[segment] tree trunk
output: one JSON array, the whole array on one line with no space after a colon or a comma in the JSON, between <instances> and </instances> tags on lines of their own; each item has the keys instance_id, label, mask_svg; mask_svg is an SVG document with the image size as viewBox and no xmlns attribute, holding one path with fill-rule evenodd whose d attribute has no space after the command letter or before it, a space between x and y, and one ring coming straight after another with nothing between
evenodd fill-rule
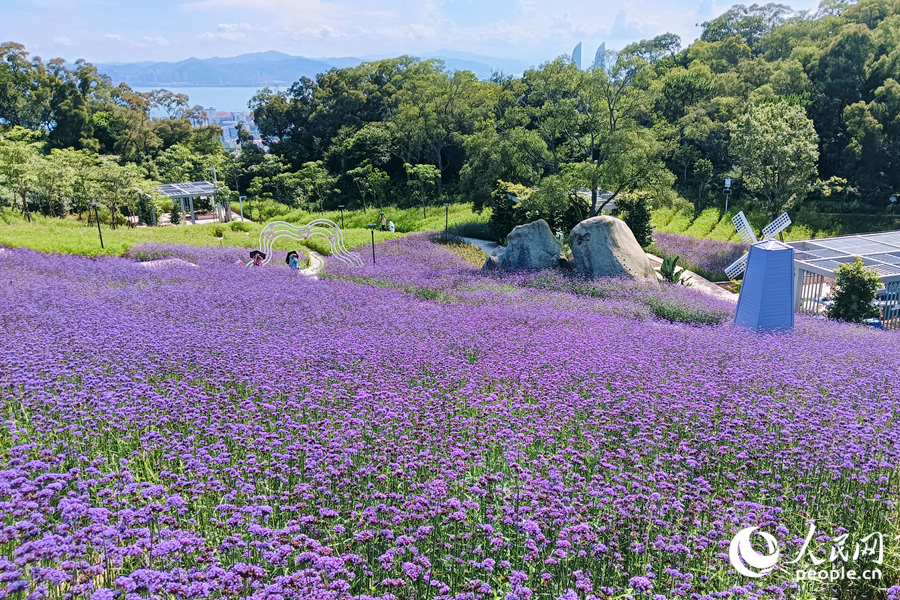
<instances>
[{"instance_id":1,"label":"tree trunk","mask_svg":"<svg viewBox=\"0 0 900 600\"><path fill-rule=\"evenodd\" d=\"M442 154L440 147L437 152L437 165L439 172L437 180L438 197L442 197L442 177L444 168Z\"/></svg>"}]
</instances>

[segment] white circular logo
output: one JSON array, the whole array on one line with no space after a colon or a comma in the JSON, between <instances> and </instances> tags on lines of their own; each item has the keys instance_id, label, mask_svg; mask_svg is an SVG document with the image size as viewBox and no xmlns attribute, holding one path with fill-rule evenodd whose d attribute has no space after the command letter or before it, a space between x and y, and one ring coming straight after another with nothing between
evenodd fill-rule
<instances>
[{"instance_id":1,"label":"white circular logo","mask_svg":"<svg viewBox=\"0 0 900 600\"><path fill-rule=\"evenodd\" d=\"M759 528L755 527L748 527L738 532L731 541L729 549L729 558L732 565L739 573L747 577L758 578L770 574L779 558L780 551L774 537L766 532L758 531L759 535L766 541L768 548L768 554L764 555L755 551L751 544L750 537ZM753 572L750 568L758 570Z\"/></svg>"}]
</instances>

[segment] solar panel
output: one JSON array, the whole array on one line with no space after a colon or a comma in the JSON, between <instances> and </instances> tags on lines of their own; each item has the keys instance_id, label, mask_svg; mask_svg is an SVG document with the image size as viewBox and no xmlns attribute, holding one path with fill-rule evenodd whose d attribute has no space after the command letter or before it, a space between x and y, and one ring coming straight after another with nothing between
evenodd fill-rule
<instances>
[{"instance_id":1,"label":"solar panel","mask_svg":"<svg viewBox=\"0 0 900 600\"><path fill-rule=\"evenodd\" d=\"M843 251L847 250L856 246L857 244L848 241L843 239L831 239L827 240L819 241L819 245L829 249Z\"/></svg>"},{"instance_id":2,"label":"solar panel","mask_svg":"<svg viewBox=\"0 0 900 600\"><path fill-rule=\"evenodd\" d=\"M819 250L810 250L806 252L816 258L833 258L842 256L846 256L846 253L835 250L827 249L823 249Z\"/></svg>"},{"instance_id":3,"label":"solar panel","mask_svg":"<svg viewBox=\"0 0 900 600\"><path fill-rule=\"evenodd\" d=\"M210 196L216 193L216 187L214 183L206 181L200 181L196 182L184 182L163 184L159 186L159 191L164 195L171 197Z\"/></svg>"},{"instance_id":4,"label":"solar panel","mask_svg":"<svg viewBox=\"0 0 900 600\"><path fill-rule=\"evenodd\" d=\"M869 240L889 244L900 249L900 232L885 232L887 233L875 234L869 234L864 237Z\"/></svg>"},{"instance_id":5,"label":"solar panel","mask_svg":"<svg viewBox=\"0 0 900 600\"><path fill-rule=\"evenodd\" d=\"M837 269L841 263L831 260L820 260L816 261L810 261L809 264L817 267L833 271Z\"/></svg>"},{"instance_id":6,"label":"solar panel","mask_svg":"<svg viewBox=\"0 0 900 600\"><path fill-rule=\"evenodd\" d=\"M885 276L896 275L900 274L900 266L892 265L877 265L873 267L879 276Z\"/></svg>"},{"instance_id":7,"label":"solar panel","mask_svg":"<svg viewBox=\"0 0 900 600\"><path fill-rule=\"evenodd\" d=\"M869 253L888 252L895 249L893 246L886 244L875 242L868 242L863 245L866 251L865 253Z\"/></svg>"}]
</instances>

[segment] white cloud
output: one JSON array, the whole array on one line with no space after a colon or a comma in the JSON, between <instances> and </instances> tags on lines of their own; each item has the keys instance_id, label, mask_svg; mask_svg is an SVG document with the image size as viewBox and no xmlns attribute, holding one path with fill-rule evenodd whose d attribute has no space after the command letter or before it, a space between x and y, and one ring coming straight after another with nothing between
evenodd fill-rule
<instances>
[{"instance_id":1,"label":"white cloud","mask_svg":"<svg viewBox=\"0 0 900 600\"><path fill-rule=\"evenodd\" d=\"M241 42L247 39L247 34L245 34L253 28L248 23L243 22L239 23L221 23L217 25L215 32L205 32L200 34L199 38L205 41Z\"/></svg>"},{"instance_id":2,"label":"white cloud","mask_svg":"<svg viewBox=\"0 0 900 600\"><path fill-rule=\"evenodd\" d=\"M247 39L247 35L243 32L231 31L222 32L218 31L216 32L205 32L199 35L199 39L206 41L240 42Z\"/></svg>"},{"instance_id":3,"label":"white cloud","mask_svg":"<svg viewBox=\"0 0 900 600\"><path fill-rule=\"evenodd\" d=\"M169 42L165 37L159 36L143 36L138 39L138 45L145 45L168 46Z\"/></svg>"},{"instance_id":4,"label":"white cloud","mask_svg":"<svg viewBox=\"0 0 900 600\"><path fill-rule=\"evenodd\" d=\"M251 26L245 22L240 23L222 23L218 24L216 28L217 32L229 33L230 32L248 31L251 30Z\"/></svg>"},{"instance_id":5,"label":"white cloud","mask_svg":"<svg viewBox=\"0 0 900 600\"><path fill-rule=\"evenodd\" d=\"M69 38L65 36L60 36L53 39L54 43L64 46L73 46L77 44Z\"/></svg>"},{"instance_id":6,"label":"white cloud","mask_svg":"<svg viewBox=\"0 0 900 600\"><path fill-rule=\"evenodd\" d=\"M100 39L106 41L121 41L123 40L122 36L121 36L117 34L106 34L100 37Z\"/></svg>"},{"instance_id":7,"label":"white cloud","mask_svg":"<svg viewBox=\"0 0 900 600\"><path fill-rule=\"evenodd\" d=\"M328 25L323 24L316 27L302 29L291 37L298 40L311 39L317 40L336 39L348 36Z\"/></svg>"}]
</instances>

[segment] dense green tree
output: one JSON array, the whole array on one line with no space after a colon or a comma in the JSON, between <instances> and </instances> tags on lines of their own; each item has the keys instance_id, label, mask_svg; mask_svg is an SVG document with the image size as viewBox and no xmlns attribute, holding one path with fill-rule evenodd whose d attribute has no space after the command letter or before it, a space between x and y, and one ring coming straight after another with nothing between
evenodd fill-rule
<instances>
[{"instance_id":1,"label":"dense green tree","mask_svg":"<svg viewBox=\"0 0 900 600\"><path fill-rule=\"evenodd\" d=\"M645 248L651 245L653 241L652 236L653 229L649 207L649 194L645 192L621 194L617 201L617 215L628 225L641 247Z\"/></svg>"},{"instance_id":2,"label":"dense green tree","mask_svg":"<svg viewBox=\"0 0 900 600\"><path fill-rule=\"evenodd\" d=\"M815 166L818 157L817 136L812 122L801 107L782 102L751 107L747 114L733 123L731 149L744 184L757 198L757 205L769 215L774 218L778 212L805 198L816 175Z\"/></svg>"}]
</instances>

